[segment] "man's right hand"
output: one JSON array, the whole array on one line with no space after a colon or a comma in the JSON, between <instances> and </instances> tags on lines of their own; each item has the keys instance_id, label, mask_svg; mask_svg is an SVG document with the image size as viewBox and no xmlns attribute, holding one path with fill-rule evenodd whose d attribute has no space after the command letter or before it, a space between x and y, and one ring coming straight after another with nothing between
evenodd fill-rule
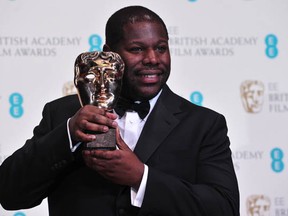
<instances>
[{"instance_id":1,"label":"man's right hand","mask_svg":"<svg viewBox=\"0 0 288 216\"><path fill-rule=\"evenodd\" d=\"M86 105L77 111L77 113L70 119L69 124L69 129L71 137L73 141L82 142L88 142L92 141L96 139L96 135L86 132L88 131L103 132L107 132L109 129L109 127L117 128L117 123L114 121L117 117L117 115L108 112L103 109L97 107L92 105Z\"/></svg>"}]
</instances>

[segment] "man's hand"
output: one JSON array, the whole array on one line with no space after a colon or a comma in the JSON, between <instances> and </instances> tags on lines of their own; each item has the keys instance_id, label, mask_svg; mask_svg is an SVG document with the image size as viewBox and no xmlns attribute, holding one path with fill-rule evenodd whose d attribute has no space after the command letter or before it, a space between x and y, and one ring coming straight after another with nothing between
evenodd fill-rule
<instances>
[{"instance_id":1,"label":"man's hand","mask_svg":"<svg viewBox=\"0 0 288 216\"><path fill-rule=\"evenodd\" d=\"M140 185L144 171L144 165L130 149L125 143L120 136L118 128L116 131L116 139L117 145L119 149L113 151L103 150L83 150L83 156L84 160L87 166L93 169L105 178L117 184L130 186L136 189L138 189Z\"/></svg>"},{"instance_id":2,"label":"man's hand","mask_svg":"<svg viewBox=\"0 0 288 216\"><path fill-rule=\"evenodd\" d=\"M104 110L92 105L87 105L83 107L70 119L69 124L69 130L73 141L82 142L88 142L92 141L96 139L96 135L94 134L89 134L89 131L101 132L105 132L109 131L109 127L117 128L117 124L114 120L118 117L115 114L107 112Z\"/></svg>"}]
</instances>

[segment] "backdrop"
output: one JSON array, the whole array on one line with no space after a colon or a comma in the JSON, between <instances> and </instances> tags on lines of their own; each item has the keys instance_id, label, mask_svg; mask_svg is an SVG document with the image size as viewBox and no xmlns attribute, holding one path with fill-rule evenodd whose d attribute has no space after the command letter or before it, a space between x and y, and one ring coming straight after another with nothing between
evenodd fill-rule
<instances>
[{"instance_id":1,"label":"backdrop","mask_svg":"<svg viewBox=\"0 0 288 216\"><path fill-rule=\"evenodd\" d=\"M123 6L139 4L147 7L158 13L166 23L169 31L172 62L172 71L168 84L177 93L193 103L213 109L225 115L228 123L233 159L239 183L241 196L241 216L247 216L288 216L288 168L288 131L288 30L287 26L288 14L288 0L282 0L145 0L104 0L59 1L53 0L46 1L28 0L0 0L0 68L1 72L0 85L0 164L13 152L24 144L25 140L31 137L33 128L39 123L43 106L46 102L75 92L72 82L75 57L82 52L102 49L104 38L104 28L106 21L111 14ZM42 204L32 209L15 211L6 211L0 207L0 216L48 216L47 203L45 199Z\"/></svg>"}]
</instances>

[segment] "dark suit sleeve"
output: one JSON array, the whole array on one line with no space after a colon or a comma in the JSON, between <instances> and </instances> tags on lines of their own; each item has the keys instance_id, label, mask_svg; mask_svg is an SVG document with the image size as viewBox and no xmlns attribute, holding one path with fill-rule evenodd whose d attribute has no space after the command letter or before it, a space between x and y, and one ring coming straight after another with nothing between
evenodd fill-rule
<instances>
[{"instance_id":1,"label":"dark suit sleeve","mask_svg":"<svg viewBox=\"0 0 288 216\"><path fill-rule=\"evenodd\" d=\"M230 142L227 133L226 121L222 115L219 115L207 130L201 142L196 166L195 180L191 181L159 170L158 168L149 167L149 171L145 194L140 215L145 215L186 216L239 216L239 199L238 186L231 158L231 152L229 148ZM178 169L189 169L189 164L182 164Z\"/></svg>"},{"instance_id":2,"label":"dark suit sleeve","mask_svg":"<svg viewBox=\"0 0 288 216\"><path fill-rule=\"evenodd\" d=\"M43 117L39 125L34 130L32 138L26 141L25 145L14 153L4 161L0 167L0 203L5 209L12 210L28 208L35 206L41 203L43 199L47 197L49 190L55 179L67 165L73 161L73 156L70 150L67 132L66 121L53 126L52 119L51 119L55 110L50 110L49 104L45 106L43 113Z\"/></svg>"}]
</instances>

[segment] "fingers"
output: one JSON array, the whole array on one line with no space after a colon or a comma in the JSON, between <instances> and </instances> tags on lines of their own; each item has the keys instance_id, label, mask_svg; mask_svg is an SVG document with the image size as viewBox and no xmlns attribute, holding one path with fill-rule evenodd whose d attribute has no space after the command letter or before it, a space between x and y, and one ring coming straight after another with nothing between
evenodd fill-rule
<instances>
[{"instance_id":1,"label":"fingers","mask_svg":"<svg viewBox=\"0 0 288 216\"><path fill-rule=\"evenodd\" d=\"M107 114L107 112L106 111L95 106L87 105L80 109L77 113L79 127L86 130L99 131L106 132L108 131L108 127L112 127L115 128L117 125L115 121L114 120L116 119L110 119L116 114Z\"/></svg>"},{"instance_id":2,"label":"fingers","mask_svg":"<svg viewBox=\"0 0 288 216\"><path fill-rule=\"evenodd\" d=\"M96 135L95 134L91 134L81 131L83 130L78 129L77 131L76 129L73 135L71 135L73 140L77 141L86 142L90 142L95 140L96 139Z\"/></svg>"},{"instance_id":3,"label":"fingers","mask_svg":"<svg viewBox=\"0 0 288 216\"><path fill-rule=\"evenodd\" d=\"M94 150L90 151L85 149L82 153L86 165L90 168L98 172L102 176L107 179L117 184L132 186L132 187L137 188L139 187L143 175L144 169L144 165L131 150L127 151L119 150L110 151L100 150Z\"/></svg>"},{"instance_id":4,"label":"fingers","mask_svg":"<svg viewBox=\"0 0 288 216\"><path fill-rule=\"evenodd\" d=\"M125 143L120 134L119 128L117 126L116 131L116 143L119 149L122 150L126 150L131 151L127 144Z\"/></svg>"},{"instance_id":5,"label":"fingers","mask_svg":"<svg viewBox=\"0 0 288 216\"><path fill-rule=\"evenodd\" d=\"M114 120L117 118L117 115L111 112L106 112L106 116L111 119Z\"/></svg>"},{"instance_id":6,"label":"fingers","mask_svg":"<svg viewBox=\"0 0 288 216\"><path fill-rule=\"evenodd\" d=\"M116 152L116 154L111 154L111 151L99 150L85 150L82 152L84 160L87 166L99 172L100 172L101 175L107 175L116 165L119 158L119 156Z\"/></svg>"},{"instance_id":7,"label":"fingers","mask_svg":"<svg viewBox=\"0 0 288 216\"><path fill-rule=\"evenodd\" d=\"M79 122L78 126L80 130L85 131L87 133L93 133L93 131L102 132L107 132L109 129L110 128L106 125L102 125L102 123L98 122L89 122L92 120L88 121L90 120L84 120L84 119L80 122ZM114 124L113 122L112 124Z\"/></svg>"},{"instance_id":8,"label":"fingers","mask_svg":"<svg viewBox=\"0 0 288 216\"><path fill-rule=\"evenodd\" d=\"M107 112L103 109L101 109L95 106L89 105L83 107L70 119L69 124L69 128L70 134L73 140L78 141L86 142L95 140L96 138L95 134L92 133L97 132L107 132L109 129L109 127L115 128L117 125L116 121L113 121L116 119L116 115L112 113L107 114Z\"/></svg>"}]
</instances>

